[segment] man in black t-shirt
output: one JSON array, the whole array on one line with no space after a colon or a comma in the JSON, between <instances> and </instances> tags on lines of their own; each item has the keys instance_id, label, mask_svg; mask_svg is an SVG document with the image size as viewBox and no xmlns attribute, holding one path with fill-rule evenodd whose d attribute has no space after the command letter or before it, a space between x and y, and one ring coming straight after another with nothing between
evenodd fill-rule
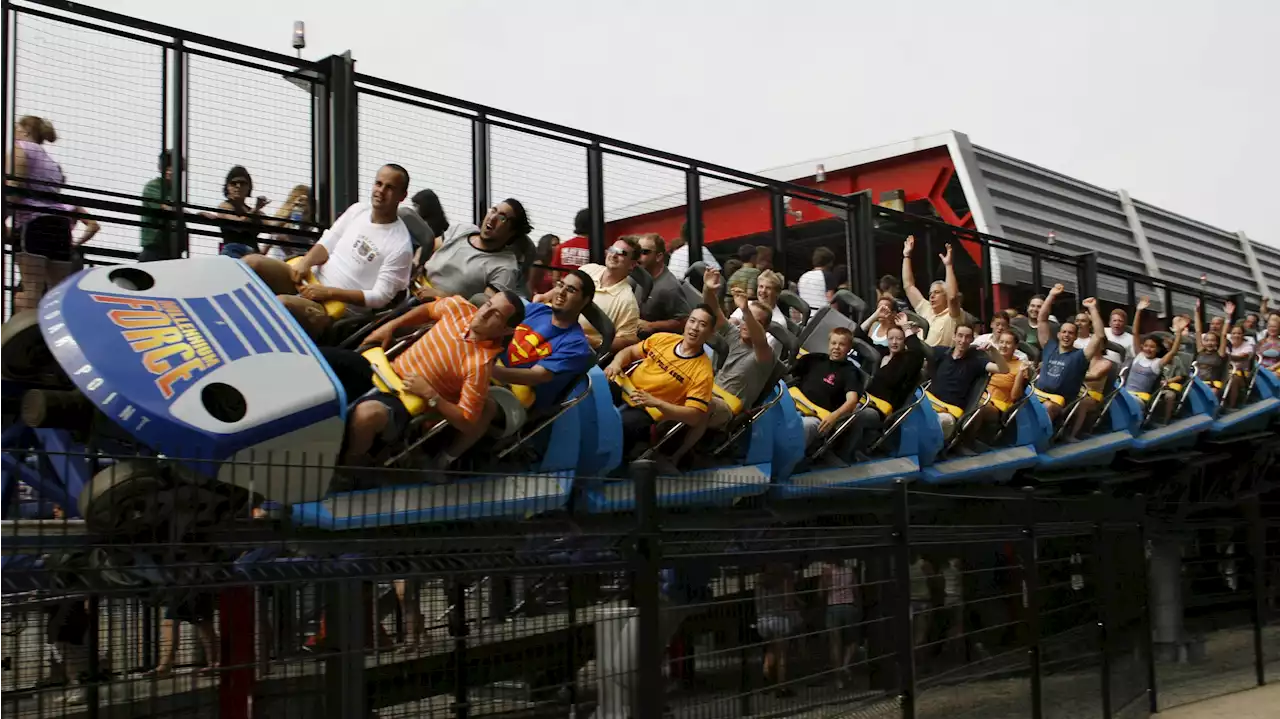
<instances>
[{"instance_id":1,"label":"man in black t-shirt","mask_svg":"<svg viewBox=\"0 0 1280 719\"><path fill-rule=\"evenodd\" d=\"M802 413L806 436L806 446L812 446L840 425L858 406L860 397L864 391L861 373L847 358L852 346L853 335L847 328L838 327L832 329L829 335L829 351L827 355L809 354L799 359L793 372L796 379L794 388L804 396L796 401ZM837 454L848 462L854 450L858 449L865 434L879 427L879 416L874 410L861 411L838 441ZM813 405L807 409L802 404Z\"/></svg>"},{"instance_id":2,"label":"man in black t-shirt","mask_svg":"<svg viewBox=\"0 0 1280 719\"><path fill-rule=\"evenodd\" d=\"M932 381L928 394L942 426L944 437L950 438L954 431L956 423L963 415L970 391L976 381L984 375L1010 372L1006 359L996 351L983 352L970 348L976 333L971 325L961 323L956 326L954 347L933 347L930 365ZM980 416L970 423L961 444L966 446L980 429L982 422Z\"/></svg>"}]
</instances>

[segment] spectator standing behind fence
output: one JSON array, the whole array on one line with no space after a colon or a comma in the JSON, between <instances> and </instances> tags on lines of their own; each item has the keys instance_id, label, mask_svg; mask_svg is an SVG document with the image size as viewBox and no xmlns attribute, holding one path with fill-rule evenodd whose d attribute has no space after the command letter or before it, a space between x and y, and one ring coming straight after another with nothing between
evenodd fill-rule
<instances>
[{"instance_id":1,"label":"spectator standing behind fence","mask_svg":"<svg viewBox=\"0 0 1280 719\"><path fill-rule=\"evenodd\" d=\"M551 265L562 272L578 268L590 263L589 236L590 232L591 214L589 208L584 208L576 213L574 221L574 237L560 243L553 251L551 257Z\"/></svg>"},{"instance_id":2,"label":"spectator standing behind fence","mask_svg":"<svg viewBox=\"0 0 1280 719\"><path fill-rule=\"evenodd\" d=\"M490 209L480 227L467 223L451 225L439 240L425 268L428 287L420 288L414 294L422 300L451 296L468 298L483 292L490 286L521 291L520 256L516 249L522 243L529 243L528 235L533 229L522 203L513 198L507 198Z\"/></svg>"},{"instance_id":3,"label":"spectator standing behind fence","mask_svg":"<svg viewBox=\"0 0 1280 719\"><path fill-rule=\"evenodd\" d=\"M176 197L173 182L173 158L171 150L165 150L159 155L158 166L159 176L149 181L144 187L142 193L142 205L150 213L143 218L139 233L140 245L139 262L161 261L181 257L181 249L178 245L178 230L174 221L166 217L156 216L171 214Z\"/></svg>"},{"instance_id":4,"label":"spectator standing behind fence","mask_svg":"<svg viewBox=\"0 0 1280 719\"><path fill-rule=\"evenodd\" d=\"M681 225L679 236L669 241L668 246L669 255L668 270L679 280L683 280L690 266L688 244L689 234L687 222ZM709 248L704 244L702 251L702 261L706 267L718 270L722 269L720 264Z\"/></svg>"},{"instance_id":5,"label":"spectator standing behind fence","mask_svg":"<svg viewBox=\"0 0 1280 719\"><path fill-rule=\"evenodd\" d=\"M736 258L741 265L729 275L729 288L740 287L747 289L749 298L756 299L757 281L760 271L756 264L757 248L752 245L741 245L738 250Z\"/></svg>"},{"instance_id":6,"label":"spectator standing behind fence","mask_svg":"<svg viewBox=\"0 0 1280 719\"><path fill-rule=\"evenodd\" d=\"M763 671L766 682L775 685L775 695L781 698L794 696L794 691L786 686L787 660L787 651L790 638L800 630L802 621L795 599L794 577L790 569L785 566L776 564L767 566L760 576L755 589L755 604L758 634L767 642L763 660Z\"/></svg>"},{"instance_id":7,"label":"spectator standing behind fence","mask_svg":"<svg viewBox=\"0 0 1280 719\"><path fill-rule=\"evenodd\" d=\"M283 204L276 212L276 226L293 230L301 230L303 223L312 222L312 209L314 205L311 198L311 187L299 184L294 187ZM302 256L309 252L309 247L302 247L280 244L272 244L265 247L264 255L283 261ZM277 242L309 245L314 244L313 240L293 234L274 234L273 239Z\"/></svg>"},{"instance_id":8,"label":"spectator standing behind fence","mask_svg":"<svg viewBox=\"0 0 1280 719\"><path fill-rule=\"evenodd\" d=\"M547 268L552 266L553 253L560 243L560 238L553 234L545 234L539 240L536 247L535 265L530 271L528 280L530 297L550 292L555 285L559 273Z\"/></svg>"},{"instance_id":9,"label":"spectator standing behind fence","mask_svg":"<svg viewBox=\"0 0 1280 719\"><path fill-rule=\"evenodd\" d=\"M223 239L220 254L238 259L258 252L258 236L261 229L246 225L262 225L262 210L270 201L264 196L258 196L254 202L254 206L251 210L246 202L253 192L252 178L245 167L237 165L231 168L224 183L224 201L218 207L219 213L201 212L201 216L218 224Z\"/></svg>"},{"instance_id":10,"label":"spectator standing behind fence","mask_svg":"<svg viewBox=\"0 0 1280 719\"><path fill-rule=\"evenodd\" d=\"M838 562L824 562L822 569L821 587L826 594L826 628L830 635L830 659L833 669L837 670L837 684L840 689L845 688L851 663L856 651L862 616L857 597L854 560L846 559Z\"/></svg>"},{"instance_id":11,"label":"spectator standing behind fence","mask_svg":"<svg viewBox=\"0 0 1280 719\"><path fill-rule=\"evenodd\" d=\"M836 288L832 283L832 270L835 259L834 253L826 247L820 247L814 250L812 257L813 268L800 276L797 284L799 297L808 304L813 312L830 303Z\"/></svg>"},{"instance_id":12,"label":"spectator standing behind fence","mask_svg":"<svg viewBox=\"0 0 1280 719\"><path fill-rule=\"evenodd\" d=\"M911 255L915 244L915 236L909 236L904 243L903 250L902 279L907 298L916 312L929 323L929 331L925 340L926 344L937 347L953 347L956 325L964 318L960 305L959 286L954 270L952 245L948 243L943 254L938 255L945 267L945 281L935 281L930 285L928 298L924 297L916 287Z\"/></svg>"},{"instance_id":13,"label":"spectator standing behind fence","mask_svg":"<svg viewBox=\"0 0 1280 719\"><path fill-rule=\"evenodd\" d=\"M663 238L654 232L639 236L640 254L639 265L653 277L652 287L640 311L639 331L642 338L658 332L680 332L692 309L680 281L666 267L667 254Z\"/></svg>"},{"instance_id":14,"label":"spectator standing behind fence","mask_svg":"<svg viewBox=\"0 0 1280 719\"><path fill-rule=\"evenodd\" d=\"M53 198L19 196L13 200L12 232L14 236L21 279L21 284L15 299L15 309L34 309L45 291L65 278L72 270L72 249L90 241L99 229L98 223L90 218L79 220L86 226L80 238L73 240L72 233L76 220L60 213L71 212L85 213L83 208L70 206ZM58 136L52 124L37 116L23 116L15 127L14 146L5 168L7 174L15 179L6 181L9 186L57 194L66 181L61 168L48 153L44 145L56 142Z\"/></svg>"}]
</instances>

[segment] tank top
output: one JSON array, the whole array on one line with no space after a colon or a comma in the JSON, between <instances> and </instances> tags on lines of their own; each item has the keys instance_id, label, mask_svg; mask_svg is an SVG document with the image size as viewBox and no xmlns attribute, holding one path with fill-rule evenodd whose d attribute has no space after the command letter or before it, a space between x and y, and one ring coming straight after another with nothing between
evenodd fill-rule
<instances>
[{"instance_id":1,"label":"tank top","mask_svg":"<svg viewBox=\"0 0 1280 719\"><path fill-rule=\"evenodd\" d=\"M1163 363L1161 358L1148 358L1144 356L1138 356L1131 364L1130 371L1126 383L1126 389L1135 392L1149 394L1155 389L1160 379Z\"/></svg>"},{"instance_id":2,"label":"tank top","mask_svg":"<svg viewBox=\"0 0 1280 719\"><path fill-rule=\"evenodd\" d=\"M919 560L912 564L909 571L911 590L911 600L926 602L930 600L930 593L928 585L927 577L924 571L923 560Z\"/></svg>"},{"instance_id":3,"label":"tank top","mask_svg":"<svg viewBox=\"0 0 1280 719\"><path fill-rule=\"evenodd\" d=\"M252 246L256 250L259 231L242 229L238 227L222 226L220 231L224 244L240 244ZM245 204L230 203L234 209L228 211L223 209L223 213L235 215L236 220L243 222L251 222L256 220L256 216L252 215Z\"/></svg>"},{"instance_id":4,"label":"tank top","mask_svg":"<svg viewBox=\"0 0 1280 719\"><path fill-rule=\"evenodd\" d=\"M958 598L962 596L961 577L961 573L959 569L949 564L941 571L944 582L944 593L947 598Z\"/></svg>"},{"instance_id":5,"label":"tank top","mask_svg":"<svg viewBox=\"0 0 1280 719\"><path fill-rule=\"evenodd\" d=\"M47 152L43 145L29 140L15 140L15 146L23 150L26 164L26 171L24 185L29 189L60 193L60 187L66 179L60 167ZM18 197L13 200L14 205L31 209L14 211L14 229L21 227L34 217L42 213L37 209L59 209L70 210L70 206L55 200L39 197Z\"/></svg>"}]
</instances>

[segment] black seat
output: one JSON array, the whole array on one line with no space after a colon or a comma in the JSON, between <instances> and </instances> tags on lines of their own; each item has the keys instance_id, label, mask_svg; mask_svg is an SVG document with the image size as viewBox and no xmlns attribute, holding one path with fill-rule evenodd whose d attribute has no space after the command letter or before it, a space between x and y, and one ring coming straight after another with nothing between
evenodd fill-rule
<instances>
[{"instance_id":1,"label":"black seat","mask_svg":"<svg viewBox=\"0 0 1280 719\"><path fill-rule=\"evenodd\" d=\"M868 310L868 306L866 302L850 291L845 289L840 289L834 295L833 300L842 313L859 323L866 318Z\"/></svg>"},{"instance_id":2,"label":"black seat","mask_svg":"<svg viewBox=\"0 0 1280 719\"><path fill-rule=\"evenodd\" d=\"M629 277L629 281L638 306L642 307L647 299L652 289L653 283L653 278L647 271L637 266L631 273Z\"/></svg>"},{"instance_id":3,"label":"black seat","mask_svg":"<svg viewBox=\"0 0 1280 719\"><path fill-rule=\"evenodd\" d=\"M707 267L707 264L703 261L699 261L693 263L689 266L681 280L693 286L700 294L703 287L703 281Z\"/></svg>"},{"instance_id":4,"label":"black seat","mask_svg":"<svg viewBox=\"0 0 1280 719\"><path fill-rule=\"evenodd\" d=\"M987 391L991 376L989 373L984 373L975 379L967 394L962 408L964 412L957 422L954 435L948 440L947 449L951 449L956 445L966 429L976 420L982 407L990 400Z\"/></svg>"},{"instance_id":5,"label":"black seat","mask_svg":"<svg viewBox=\"0 0 1280 719\"><path fill-rule=\"evenodd\" d=\"M920 328L924 337L928 336L930 329L930 322L921 316L911 311L906 311L905 314L910 321Z\"/></svg>"},{"instance_id":6,"label":"black seat","mask_svg":"<svg viewBox=\"0 0 1280 719\"><path fill-rule=\"evenodd\" d=\"M787 329L776 322L772 322L766 329L769 335L773 337L779 343L781 351L779 356L774 359L785 364L793 363L798 356L800 348L800 343L798 337Z\"/></svg>"},{"instance_id":7,"label":"black seat","mask_svg":"<svg viewBox=\"0 0 1280 719\"><path fill-rule=\"evenodd\" d=\"M785 290L779 293L777 305L784 310L784 314L790 321L791 317L791 311L794 310L803 318L801 322L796 323L800 329L809 321L813 308L795 293Z\"/></svg>"}]
</instances>

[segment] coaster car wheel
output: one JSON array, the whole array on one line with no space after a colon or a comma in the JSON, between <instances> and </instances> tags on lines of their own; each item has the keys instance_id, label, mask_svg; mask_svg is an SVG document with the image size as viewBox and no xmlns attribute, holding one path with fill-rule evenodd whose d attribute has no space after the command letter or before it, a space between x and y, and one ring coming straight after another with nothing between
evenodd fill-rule
<instances>
[{"instance_id":1,"label":"coaster car wheel","mask_svg":"<svg viewBox=\"0 0 1280 719\"><path fill-rule=\"evenodd\" d=\"M37 310L24 310L13 315L0 329L0 376L6 381L59 385L67 385L66 379L48 346L40 329Z\"/></svg>"},{"instance_id":2,"label":"coaster car wheel","mask_svg":"<svg viewBox=\"0 0 1280 719\"><path fill-rule=\"evenodd\" d=\"M134 535L156 527L163 521L170 518L174 503L165 470L156 462L148 460L126 460L98 472L84 487L79 498L80 512L90 530L110 534Z\"/></svg>"}]
</instances>

